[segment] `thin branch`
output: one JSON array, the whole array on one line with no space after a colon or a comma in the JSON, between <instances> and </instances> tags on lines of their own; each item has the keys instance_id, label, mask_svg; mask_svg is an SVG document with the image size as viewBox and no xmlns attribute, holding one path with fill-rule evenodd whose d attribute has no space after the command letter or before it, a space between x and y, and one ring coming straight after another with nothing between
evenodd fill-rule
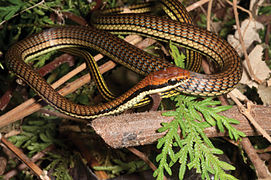
<instances>
[{"instance_id":1,"label":"thin branch","mask_svg":"<svg viewBox=\"0 0 271 180\"><path fill-rule=\"evenodd\" d=\"M248 28L253 19L253 17L252 13L248 10L242 7L237 5L236 7L241 10L245 12L249 15L249 21L244 29L243 34L245 35ZM233 6L233 3L231 1L227 0L225 0L227 3Z\"/></svg>"},{"instance_id":2,"label":"thin branch","mask_svg":"<svg viewBox=\"0 0 271 180\"><path fill-rule=\"evenodd\" d=\"M241 144L244 150L247 154L249 158L252 162L256 170L258 177L261 178L266 177L264 178L269 178L271 177L269 172L268 172L267 168L264 163L256 153L256 152L249 139L250 138L244 137L246 138L242 138ZM250 109L252 109L248 101L248 108L246 109L238 99L230 92L229 94L228 94L231 98L237 105L239 110L249 121L266 139L270 141L270 137L266 130L270 130L268 127L265 131L265 129L262 129L266 127L264 125L260 125L253 117L250 112L253 111ZM262 115L258 114L255 115L255 110L253 115L257 117L257 119L261 119L261 115L265 116L266 114L267 113L263 111Z\"/></svg>"},{"instance_id":3,"label":"thin branch","mask_svg":"<svg viewBox=\"0 0 271 180\"><path fill-rule=\"evenodd\" d=\"M127 149L134 154L144 161L145 163L149 165L149 166L154 172L157 168L148 158L145 154L133 147L128 147Z\"/></svg>"},{"instance_id":4,"label":"thin branch","mask_svg":"<svg viewBox=\"0 0 271 180\"><path fill-rule=\"evenodd\" d=\"M194 3L186 8L188 12L189 12L199 7L208 2L210 1L208 0L201 0L199 1Z\"/></svg>"},{"instance_id":5,"label":"thin branch","mask_svg":"<svg viewBox=\"0 0 271 180\"><path fill-rule=\"evenodd\" d=\"M271 143L271 138L269 134L264 130L262 126L258 124L258 123L253 117L250 112L250 109L246 109L238 99L230 93L228 94L231 98L237 105L240 110L240 111L250 122L263 136L264 137Z\"/></svg>"},{"instance_id":6,"label":"thin branch","mask_svg":"<svg viewBox=\"0 0 271 180\"><path fill-rule=\"evenodd\" d=\"M207 19L207 30L209 30L210 32L211 28L211 20L212 22L211 17L212 4L213 0L210 0L208 4Z\"/></svg>"},{"instance_id":7,"label":"thin branch","mask_svg":"<svg viewBox=\"0 0 271 180\"><path fill-rule=\"evenodd\" d=\"M267 44L268 46L270 37L271 29L271 24L268 24L266 28L265 39L265 44ZM267 63L269 63L269 48L266 48L264 52L264 54L265 58L264 58Z\"/></svg>"},{"instance_id":8,"label":"thin branch","mask_svg":"<svg viewBox=\"0 0 271 180\"><path fill-rule=\"evenodd\" d=\"M13 18L24 12L34 8L44 3L46 1L44 0L40 0L42 1L32 6L27 8L16 14L12 16L9 20ZM8 20L5 20L1 22L0 25L0 26L8 21Z\"/></svg>"},{"instance_id":9,"label":"thin branch","mask_svg":"<svg viewBox=\"0 0 271 180\"><path fill-rule=\"evenodd\" d=\"M241 10L245 12L249 15L249 19L253 19L253 17L252 13L248 10L238 5L236 7ZM227 0L225 0L227 3L233 6L233 3L231 1Z\"/></svg>"},{"instance_id":10,"label":"thin branch","mask_svg":"<svg viewBox=\"0 0 271 180\"><path fill-rule=\"evenodd\" d=\"M99 152L93 153L85 143L85 140L83 139L75 133L69 133L68 136L69 141L71 141L80 152L81 156L85 159L86 162L88 167L91 168L95 167L96 166L101 166L101 161L98 160L97 156L99 156ZM97 179L107 179L109 178L107 173L105 171L101 170L94 170L95 176L96 174ZM96 143L95 145L97 145Z\"/></svg>"},{"instance_id":11,"label":"thin branch","mask_svg":"<svg viewBox=\"0 0 271 180\"><path fill-rule=\"evenodd\" d=\"M249 157L254 166L256 170L257 175L259 179L271 179L271 175L267 167L264 162L260 159L251 143L248 138L243 138L241 142L243 148Z\"/></svg>"},{"instance_id":12,"label":"thin branch","mask_svg":"<svg viewBox=\"0 0 271 180\"><path fill-rule=\"evenodd\" d=\"M9 179L13 177L18 174L18 172L23 170L28 167L25 165L27 164L21 163L23 164L18 165L16 168L11 170L5 174L3 176L4 179ZM55 147L52 145L48 147L34 155L31 159L32 162L35 162L39 160L45 156L46 152L52 151L51 150Z\"/></svg>"},{"instance_id":13,"label":"thin branch","mask_svg":"<svg viewBox=\"0 0 271 180\"><path fill-rule=\"evenodd\" d=\"M50 179L46 174L46 172L41 170L38 166L29 159L23 152L10 142L4 137L0 134L0 141L9 149L23 162L39 177L42 179Z\"/></svg>"},{"instance_id":14,"label":"thin branch","mask_svg":"<svg viewBox=\"0 0 271 180\"><path fill-rule=\"evenodd\" d=\"M236 22L237 29L239 36L239 38L243 51L248 67L248 69L252 79L253 80L260 84L262 84L262 81L256 77L256 76L253 71L253 70L249 61L249 59L245 46L242 34L240 28L240 24L238 15L237 6L237 0L233 0L233 6L234 14Z\"/></svg>"}]
</instances>

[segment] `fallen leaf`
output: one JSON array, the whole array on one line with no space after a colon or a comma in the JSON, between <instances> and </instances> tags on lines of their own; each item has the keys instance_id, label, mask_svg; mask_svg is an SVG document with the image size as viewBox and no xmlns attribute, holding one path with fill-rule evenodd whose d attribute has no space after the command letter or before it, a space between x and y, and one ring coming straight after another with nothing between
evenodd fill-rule
<instances>
[{"instance_id":1,"label":"fallen leaf","mask_svg":"<svg viewBox=\"0 0 271 180\"><path fill-rule=\"evenodd\" d=\"M262 45L256 45L256 46L249 55L249 58L252 69L255 74L260 80L264 81L270 78L271 71L264 61L262 60L263 52L264 49ZM242 78L240 82L240 83L248 85L250 87L255 87L258 89L258 93L260 97L264 104L265 105L270 105L271 103L271 87L268 87L264 85L259 85L250 79L250 75L249 77L246 70L245 72L244 70ZM243 63L246 68L244 69L247 69L247 63L245 62Z\"/></svg>"},{"instance_id":2,"label":"fallen leaf","mask_svg":"<svg viewBox=\"0 0 271 180\"><path fill-rule=\"evenodd\" d=\"M264 28L263 24L260 23L253 19L246 19L241 23L241 27L240 27L243 38L245 45L246 50L253 42L257 42L261 43L261 40L258 33L258 30L263 29L265 29ZM237 29L234 35L229 35L228 37L228 41L236 50L241 57L243 54L241 45L239 39L239 35L237 31ZM235 28L236 30L236 25Z\"/></svg>"},{"instance_id":3,"label":"fallen leaf","mask_svg":"<svg viewBox=\"0 0 271 180\"><path fill-rule=\"evenodd\" d=\"M266 64L265 61L262 60L263 52L264 49L262 45L255 45L257 46L253 49L249 55L250 64L251 64L253 72L255 73L256 77L263 81L269 78L271 72L269 68ZM250 76L246 73L248 72L244 70L242 78L240 82L240 83L248 85L250 87L254 87L258 88L258 84L251 80ZM247 68L247 63L245 62L243 64L244 66L246 70Z\"/></svg>"},{"instance_id":4,"label":"fallen leaf","mask_svg":"<svg viewBox=\"0 0 271 180\"><path fill-rule=\"evenodd\" d=\"M258 90L259 97L260 97L263 102L264 105L270 105L271 103L271 87L267 87L264 85L259 85Z\"/></svg>"}]
</instances>

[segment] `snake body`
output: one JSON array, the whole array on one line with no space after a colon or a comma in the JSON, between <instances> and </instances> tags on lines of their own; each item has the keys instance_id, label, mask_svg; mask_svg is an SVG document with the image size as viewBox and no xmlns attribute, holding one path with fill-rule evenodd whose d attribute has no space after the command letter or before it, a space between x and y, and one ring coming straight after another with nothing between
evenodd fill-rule
<instances>
[{"instance_id":1,"label":"snake body","mask_svg":"<svg viewBox=\"0 0 271 180\"><path fill-rule=\"evenodd\" d=\"M123 14L125 15L102 15L94 21L96 28L89 27L73 26L53 28L31 36L13 45L8 51L6 55L6 64L16 75L22 79L53 107L66 114L74 117L86 119L91 119L102 116L115 114L119 113L136 105L149 94L158 93L164 93L164 96L171 96L177 90L188 94L204 96L217 96L228 92L236 86L240 79L242 74L241 61L237 53L226 41L221 39L216 35L208 31L187 23L181 23L175 20L165 19L149 15ZM112 101L94 106L86 106L76 104L68 100L59 94L37 73L27 64L24 61L53 50L63 49L74 48L94 49L109 57L113 60L146 77L135 86L125 93ZM139 49L106 31L114 33L135 33L154 38L163 41L169 41L209 57L213 60L219 69L219 73L209 75L201 74L176 67L172 64L164 61L158 57L149 54Z\"/></svg>"}]
</instances>

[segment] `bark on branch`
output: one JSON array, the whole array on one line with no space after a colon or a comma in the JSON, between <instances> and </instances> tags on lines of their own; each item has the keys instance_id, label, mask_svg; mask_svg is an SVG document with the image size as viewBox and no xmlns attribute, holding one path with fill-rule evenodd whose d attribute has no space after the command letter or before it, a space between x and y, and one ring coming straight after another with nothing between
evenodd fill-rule
<instances>
[{"instance_id":1,"label":"bark on branch","mask_svg":"<svg viewBox=\"0 0 271 180\"><path fill-rule=\"evenodd\" d=\"M165 134L163 133L157 133L157 129L161 127L161 122L167 122L171 121L174 117L165 117L161 115L161 112L157 111L152 111L150 112L127 114L116 116L103 117L93 120L91 124L94 129L104 140L107 144L114 148L118 148L150 144L154 142ZM240 114L236 106L227 111L218 114L239 120L240 124L232 126L243 132L248 136L255 136L260 135L255 129L247 120L242 114ZM252 108L252 113L256 118L258 123L266 130L268 134L271 134L271 110L270 106L263 106L257 105ZM217 137L228 136L227 132L223 133L219 132L215 127L206 128L205 132L208 137Z\"/></svg>"}]
</instances>

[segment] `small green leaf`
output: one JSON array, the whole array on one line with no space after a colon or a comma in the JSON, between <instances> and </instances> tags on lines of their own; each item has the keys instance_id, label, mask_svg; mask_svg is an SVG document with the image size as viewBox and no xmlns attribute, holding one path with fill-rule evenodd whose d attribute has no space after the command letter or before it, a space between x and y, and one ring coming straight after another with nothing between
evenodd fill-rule
<instances>
[{"instance_id":1,"label":"small green leaf","mask_svg":"<svg viewBox=\"0 0 271 180\"><path fill-rule=\"evenodd\" d=\"M44 134L46 133L40 133L39 135L41 140L44 142L51 142L53 141Z\"/></svg>"},{"instance_id":2,"label":"small green leaf","mask_svg":"<svg viewBox=\"0 0 271 180\"><path fill-rule=\"evenodd\" d=\"M33 8L33 11L38 14L38 15L43 16L45 15L45 11L44 13L41 9L35 8Z\"/></svg>"},{"instance_id":3,"label":"small green leaf","mask_svg":"<svg viewBox=\"0 0 271 180\"><path fill-rule=\"evenodd\" d=\"M40 127L38 126L33 126L23 125L22 128L24 131L31 132L35 132L39 131Z\"/></svg>"},{"instance_id":4,"label":"small green leaf","mask_svg":"<svg viewBox=\"0 0 271 180\"><path fill-rule=\"evenodd\" d=\"M165 111L167 112L163 112L162 115L165 116L176 116L179 114L175 111Z\"/></svg>"},{"instance_id":5,"label":"small green leaf","mask_svg":"<svg viewBox=\"0 0 271 180\"><path fill-rule=\"evenodd\" d=\"M153 174L153 177L157 177L159 170L160 169L156 169Z\"/></svg>"},{"instance_id":6,"label":"small green leaf","mask_svg":"<svg viewBox=\"0 0 271 180\"><path fill-rule=\"evenodd\" d=\"M218 106L211 109L216 113L228 110L233 107L230 105L226 106Z\"/></svg>"},{"instance_id":7,"label":"small green leaf","mask_svg":"<svg viewBox=\"0 0 271 180\"><path fill-rule=\"evenodd\" d=\"M202 112L205 119L211 126L215 126L216 125L216 121L213 119L209 113L209 112L204 111Z\"/></svg>"},{"instance_id":8,"label":"small green leaf","mask_svg":"<svg viewBox=\"0 0 271 180\"><path fill-rule=\"evenodd\" d=\"M43 22L50 25L53 25L55 23L51 20L53 19L51 19L47 16L44 16L42 19Z\"/></svg>"},{"instance_id":9,"label":"small green leaf","mask_svg":"<svg viewBox=\"0 0 271 180\"><path fill-rule=\"evenodd\" d=\"M158 156L157 154L156 161L157 162L158 162L162 159L163 155L164 154L159 154Z\"/></svg>"},{"instance_id":10,"label":"small green leaf","mask_svg":"<svg viewBox=\"0 0 271 180\"><path fill-rule=\"evenodd\" d=\"M158 148L156 149L159 149L163 146L164 142L163 140L159 139L156 147Z\"/></svg>"},{"instance_id":11,"label":"small green leaf","mask_svg":"<svg viewBox=\"0 0 271 180\"><path fill-rule=\"evenodd\" d=\"M171 177L172 173L172 172L169 166L167 165L169 164L164 164L164 167L167 172Z\"/></svg>"},{"instance_id":12,"label":"small green leaf","mask_svg":"<svg viewBox=\"0 0 271 180\"><path fill-rule=\"evenodd\" d=\"M227 173L223 174L221 179L232 180L239 180L233 176L229 174L225 174Z\"/></svg>"},{"instance_id":13,"label":"small green leaf","mask_svg":"<svg viewBox=\"0 0 271 180\"><path fill-rule=\"evenodd\" d=\"M161 133L164 132L168 130L168 127L167 126L163 126L157 130L160 134Z\"/></svg>"},{"instance_id":14,"label":"small green leaf","mask_svg":"<svg viewBox=\"0 0 271 180\"><path fill-rule=\"evenodd\" d=\"M180 137L178 133L176 133L175 135L174 133L174 138L177 143L176 146L179 145L177 146L182 147L182 143Z\"/></svg>"},{"instance_id":15,"label":"small green leaf","mask_svg":"<svg viewBox=\"0 0 271 180\"><path fill-rule=\"evenodd\" d=\"M229 123L234 124L240 124L240 122L239 121L235 119L229 118L224 117L223 119L225 119L226 118Z\"/></svg>"},{"instance_id":16,"label":"small green leaf","mask_svg":"<svg viewBox=\"0 0 271 180\"><path fill-rule=\"evenodd\" d=\"M219 161L219 163L220 167L224 169L225 170L235 170L235 167L231 165L230 164L223 161Z\"/></svg>"},{"instance_id":17,"label":"small green leaf","mask_svg":"<svg viewBox=\"0 0 271 180\"><path fill-rule=\"evenodd\" d=\"M240 131L238 131L239 136L244 137L246 137L246 134L244 132ZM237 141L239 139L234 139Z\"/></svg>"},{"instance_id":18,"label":"small green leaf","mask_svg":"<svg viewBox=\"0 0 271 180\"><path fill-rule=\"evenodd\" d=\"M233 135L231 130L228 131L228 132L230 139L233 139Z\"/></svg>"},{"instance_id":19,"label":"small green leaf","mask_svg":"<svg viewBox=\"0 0 271 180\"><path fill-rule=\"evenodd\" d=\"M186 163L182 163L180 166L179 171L179 179L183 179L184 177L184 176L186 169Z\"/></svg>"},{"instance_id":20,"label":"small green leaf","mask_svg":"<svg viewBox=\"0 0 271 180\"><path fill-rule=\"evenodd\" d=\"M30 125L41 126L45 124L45 121L39 120L31 120L33 121L28 121L29 126Z\"/></svg>"},{"instance_id":21,"label":"small green leaf","mask_svg":"<svg viewBox=\"0 0 271 180\"><path fill-rule=\"evenodd\" d=\"M210 159L212 158L206 158L206 160L205 165L207 166L205 166L207 171L211 173L212 174L216 173L215 172L214 168L211 166L211 162Z\"/></svg>"},{"instance_id":22,"label":"small green leaf","mask_svg":"<svg viewBox=\"0 0 271 180\"><path fill-rule=\"evenodd\" d=\"M215 148L210 148L210 151L214 154L223 154L223 151L219 149Z\"/></svg>"},{"instance_id":23,"label":"small green leaf","mask_svg":"<svg viewBox=\"0 0 271 180\"><path fill-rule=\"evenodd\" d=\"M177 160L175 157L175 153L174 152L171 148L168 150L168 154L172 161L176 162Z\"/></svg>"},{"instance_id":24,"label":"small green leaf","mask_svg":"<svg viewBox=\"0 0 271 180\"><path fill-rule=\"evenodd\" d=\"M170 53L173 58L176 65L177 66L183 68L185 68L185 64L184 62L186 57L185 56L182 52L180 55L178 47L174 45L175 44L170 41L169 46L171 50L171 52Z\"/></svg>"},{"instance_id":25,"label":"small green leaf","mask_svg":"<svg viewBox=\"0 0 271 180\"><path fill-rule=\"evenodd\" d=\"M220 132L224 133L224 128L222 124L221 119L217 119L217 126Z\"/></svg>"},{"instance_id":26,"label":"small green leaf","mask_svg":"<svg viewBox=\"0 0 271 180\"><path fill-rule=\"evenodd\" d=\"M181 131L183 137L186 137L186 127L185 123L181 120L178 121Z\"/></svg>"},{"instance_id":27,"label":"small green leaf","mask_svg":"<svg viewBox=\"0 0 271 180\"><path fill-rule=\"evenodd\" d=\"M203 120L202 119L201 117L194 107L190 106L189 108L189 112L193 118L199 121Z\"/></svg>"},{"instance_id":28,"label":"small green leaf","mask_svg":"<svg viewBox=\"0 0 271 180\"><path fill-rule=\"evenodd\" d=\"M212 97L208 98L207 98L200 102L200 106L213 106L221 104L221 102L219 101L214 101Z\"/></svg>"},{"instance_id":29,"label":"small green leaf","mask_svg":"<svg viewBox=\"0 0 271 180\"><path fill-rule=\"evenodd\" d=\"M198 123L198 126L203 129L210 127L211 127L209 123L205 121L203 122Z\"/></svg>"},{"instance_id":30,"label":"small green leaf","mask_svg":"<svg viewBox=\"0 0 271 180\"><path fill-rule=\"evenodd\" d=\"M6 20L6 21L12 18L13 14L14 15L19 11L20 7L16 6L15 6L11 9L10 10L6 15L5 14L4 20Z\"/></svg>"},{"instance_id":31,"label":"small green leaf","mask_svg":"<svg viewBox=\"0 0 271 180\"><path fill-rule=\"evenodd\" d=\"M10 2L12 4L16 5L20 5L25 4L20 0L8 0L8 2Z\"/></svg>"}]
</instances>

